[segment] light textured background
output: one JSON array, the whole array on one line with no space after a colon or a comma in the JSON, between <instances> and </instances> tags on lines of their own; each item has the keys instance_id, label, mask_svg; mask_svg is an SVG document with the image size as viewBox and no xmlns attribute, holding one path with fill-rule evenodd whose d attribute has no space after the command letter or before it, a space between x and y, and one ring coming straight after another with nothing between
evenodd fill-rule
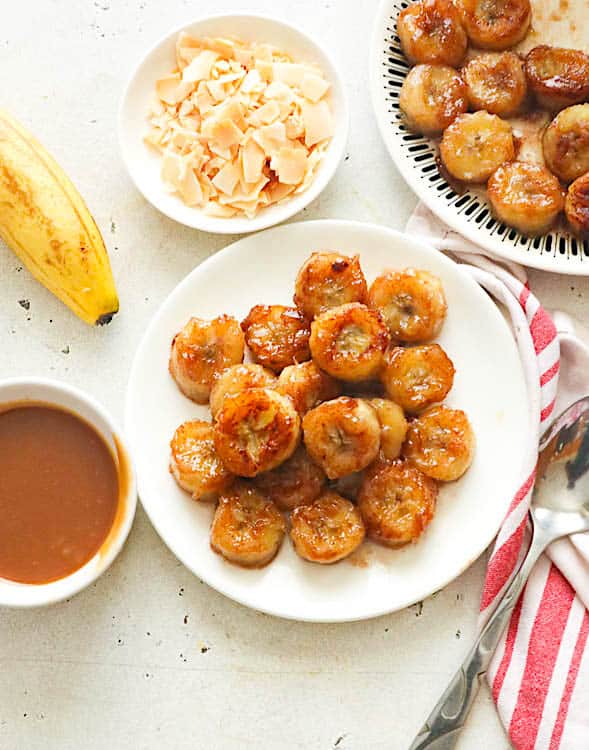
<instances>
[{"instance_id":1,"label":"light textured background","mask_svg":"<svg viewBox=\"0 0 589 750\"><path fill-rule=\"evenodd\" d=\"M0 612L0 748L38 750L231 748L329 750L404 750L473 637L484 566L482 560L438 595L404 612L357 624L320 626L281 621L246 610L217 594L186 571L160 541L140 508L127 546L109 572L90 589L68 602L40 611ZM30 374L57 377L88 390L122 420L126 381L135 348L145 326L163 299L194 266L230 241L177 226L150 207L129 182L119 157L116 130L117 108L127 76L142 53L166 31L201 14L230 10L266 12L294 22L315 35L334 55L343 71L353 109L348 156L326 193L298 218L352 218L403 228L415 201L386 154L373 120L367 87L368 47L377 0L267 0L263 1L111 0L22 0L3 9L0 31L1 103L37 134L79 186L106 237L121 297L121 313L108 328L93 330L81 324L30 278L6 248L0 246L1 336L0 377ZM588 281L531 273L533 286L548 307L560 307L582 321L587 316ZM461 750L509 748L486 690L480 696L460 745ZM29 299L29 311L18 303Z\"/></svg>"}]
</instances>

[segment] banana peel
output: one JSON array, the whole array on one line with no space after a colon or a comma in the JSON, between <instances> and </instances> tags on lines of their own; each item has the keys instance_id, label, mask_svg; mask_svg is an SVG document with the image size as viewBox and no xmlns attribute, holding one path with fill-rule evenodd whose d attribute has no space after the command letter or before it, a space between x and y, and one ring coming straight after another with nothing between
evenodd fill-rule
<instances>
[{"instance_id":1,"label":"banana peel","mask_svg":"<svg viewBox=\"0 0 589 750\"><path fill-rule=\"evenodd\" d=\"M106 246L95 222L81 196L71 181L44 147L13 118L0 108L0 236L38 281L46 287L84 321L91 325L102 325L109 322L119 309L119 303Z\"/></svg>"}]
</instances>

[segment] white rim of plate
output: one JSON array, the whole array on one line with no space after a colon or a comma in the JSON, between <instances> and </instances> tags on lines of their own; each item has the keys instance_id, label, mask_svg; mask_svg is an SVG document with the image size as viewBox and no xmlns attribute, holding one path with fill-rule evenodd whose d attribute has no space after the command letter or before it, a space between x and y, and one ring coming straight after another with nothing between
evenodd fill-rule
<instances>
[{"instance_id":1,"label":"white rim of plate","mask_svg":"<svg viewBox=\"0 0 589 750\"><path fill-rule=\"evenodd\" d=\"M467 239L497 256L531 267L562 274L589 275L589 240L576 238L570 233L556 229L540 237L530 238L496 220L491 214L489 202L479 194L467 189L461 194L456 193L440 173L437 164L437 145L430 139L411 133L404 127L398 105L398 93L409 67L401 51L395 29L396 19L400 11L410 4L407 0L381 0L373 31L369 58L371 98L379 129L387 150L404 180L424 204L446 224Z\"/></svg>"},{"instance_id":2,"label":"white rim of plate","mask_svg":"<svg viewBox=\"0 0 589 750\"><path fill-rule=\"evenodd\" d=\"M136 456L136 449L130 427L131 421L129 391L136 376L136 370L139 366L139 354L150 337L152 331L158 324L160 316L167 310L178 292L191 284L193 275L205 264L213 265L232 252L234 246L247 238L241 238L219 250L190 272L170 293L153 316L137 348L129 376L126 396L125 417L125 433L129 442L133 462L136 467L138 494L142 506L161 540L181 563L194 575L215 590L235 602L250 609L283 619L305 622L336 623L361 621L378 617L405 609L423 597L392 606L385 605L355 617L345 616L330 618L323 617L319 618L285 614L276 607L253 605L243 597L237 595L222 583L210 584L205 571L196 571L191 564L169 544L147 505L143 503L141 495L142 490L141 463ZM512 336L505 319L497 306L471 276L456 263L421 239L410 238L412 242L423 249L438 255L442 263L452 267L475 292L499 324L504 327L508 335ZM308 221L302 221L269 229L263 232L279 233L286 231L295 224L316 225L344 225L383 232L394 237L409 237L404 233L379 224L354 220L319 219ZM440 581L436 587L423 596L425 598L444 588L461 575L483 554L498 532L501 522L500 518L495 528L490 529L484 544L458 569ZM513 492L518 489L514 485ZM508 503L506 499L506 511Z\"/></svg>"}]
</instances>

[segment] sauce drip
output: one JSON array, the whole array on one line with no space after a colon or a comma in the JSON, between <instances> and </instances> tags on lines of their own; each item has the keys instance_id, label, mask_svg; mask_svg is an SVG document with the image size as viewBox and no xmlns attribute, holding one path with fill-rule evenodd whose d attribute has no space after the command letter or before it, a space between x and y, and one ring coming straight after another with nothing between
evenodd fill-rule
<instances>
[{"instance_id":1,"label":"sauce drip","mask_svg":"<svg viewBox=\"0 0 589 750\"><path fill-rule=\"evenodd\" d=\"M119 484L117 468L110 449L94 428L75 415L55 407L36 404L32 405L15 405L0 413L0 577L24 583L39 584L63 578L80 568L96 554L111 530L119 501Z\"/></svg>"}]
</instances>

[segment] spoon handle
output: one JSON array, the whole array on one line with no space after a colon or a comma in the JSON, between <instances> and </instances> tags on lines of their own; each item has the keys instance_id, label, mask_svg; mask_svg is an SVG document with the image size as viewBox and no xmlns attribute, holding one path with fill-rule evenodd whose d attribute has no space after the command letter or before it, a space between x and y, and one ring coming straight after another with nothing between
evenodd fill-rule
<instances>
[{"instance_id":1,"label":"spoon handle","mask_svg":"<svg viewBox=\"0 0 589 750\"><path fill-rule=\"evenodd\" d=\"M478 691L480 681L486 672L490 661L499 640L508 622L535 562L551 540L535 527L531 544L523 563L462 663L408 750L450 750L455 747L459 735Z\"/></svg>"}]
</instances>

